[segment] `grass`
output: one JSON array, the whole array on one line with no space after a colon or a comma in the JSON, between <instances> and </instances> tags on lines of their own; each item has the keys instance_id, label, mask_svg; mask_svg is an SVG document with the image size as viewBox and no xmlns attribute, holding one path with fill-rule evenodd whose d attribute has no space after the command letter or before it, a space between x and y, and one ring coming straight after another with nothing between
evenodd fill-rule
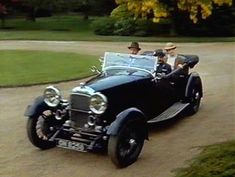
<instances>
[{"instance_id":1,"label":"grass","mask_svg":"<svg viewBox=\"0 0 235 177\"><path fill-rule=\"evenodd\" d=\"M99 17L91 17L89 21L84 21L81 17L77 16L67 16L56 16L44 18L38 18L36 22L32 22L28 21L23 18L13 19L6 19L6 26L8 30L0 30L0 40L48 40L79 41L127 41L156 42L166 42L170 41L177 42L235 42L235 37L157 37L159 36L151 37L145 37L123 36L103 36L95 35L92 30L90 25L92 21Z\"/></svg>"},{"instance_id":2,"label":"grass","mask_svg":"<svg viewBox=\"0 0 235 177\"><path fill-rule=\"evenodd\" d=\"M180 169L177 172L177 173L176 177L234 177L235 175L235 141L230 141L232 142L227 142L220 144L212 145L205 148L199 156L194 159L189 167Z\"/></svg>"},{"instance_id":3,"label":"grass","mask_svg":"<svg viewBox=\"0 0 235 177\"><path fill-rule=\"evenodd\" d=\"M66 15L68 16L56 16L40 18L37 18L36 22L29 21L24 18L20 18L10 19L6 20L6 24L5 25L8 29L17 30L29 30L31 31L36 30L34 31L40 30L44 30L49 31L47 30L54 31L68 31L85 32L90 30L90 22L98 17L93 17L93 18L86 21L85 21L79 16L72 16Z\"/></svg>"},{"instance_id":4,"label":"grass","mask_svg":"<svg viewBox=\"0 0 235 177\"><path fill-rule=\"evenodd\" d=\"M6 50L2 50L0 53L0 87L17 86L37 84L43 83L54 82L69 80L77 79L86 77L92 74L90 70L90 66L99 64L96 56L88 55L83 55L71 53L60 52L38 51L28 51Z\"/></svg>"}]
</instances>

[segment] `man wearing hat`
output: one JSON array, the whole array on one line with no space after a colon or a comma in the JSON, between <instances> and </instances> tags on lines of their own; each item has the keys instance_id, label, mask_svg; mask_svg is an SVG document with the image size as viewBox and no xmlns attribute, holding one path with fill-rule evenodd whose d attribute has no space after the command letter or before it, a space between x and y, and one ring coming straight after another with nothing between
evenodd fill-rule
<instances>
[{"instance_id":1,"label":"man wearing hat","mask_svg":"<svg viewBox=\"0 0 235 177\"><path fill-rule=\"evenodd\" d=\"M156 56L158 60L158 64L156 68L156 73L165 74L165 75L170 73L172 71L171 67L172 66L167 63L166 62L166 55L163 51L162 49L157 49L159 50L155 50L154 55L155 56Z\"/></svg>"},{"instance_id":2,"label":"man wearing hat","mask_svg":"<svg viewBox=\"0 0 235 177\"><path fill-rule=\"evenodd\" d=\"M184 64L186 58L184 56L180 55L177 54L176 50L176 46L171 42L170 42L166 44L164 48L167 54L167 63L171 65L172 70L180 68L183 68L183 64ZM188 68L184 68L181 73L182 74L187 74L188 72Z\"/></svg>"},{"instance_id":3,"label":"man wearing hat","mask_svg":"<svg viewBox=\"0 0 235 177\"><path fill-rule=\"evenodd\" d=\"M128 46L129 51L130 49L130 54L137 55L138 53L141 49L139 46L139 43L137 42L132 42L130 46Z\"/></svg>"}]
</instances>

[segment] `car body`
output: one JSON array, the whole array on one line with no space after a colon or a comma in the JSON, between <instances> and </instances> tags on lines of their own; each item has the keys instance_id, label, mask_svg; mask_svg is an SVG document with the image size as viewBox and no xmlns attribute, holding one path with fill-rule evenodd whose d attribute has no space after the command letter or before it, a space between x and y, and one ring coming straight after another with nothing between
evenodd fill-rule
<instances>
[{"instance_id":1,"label":"car body","mask_svg":"<svg viewBox=\"0 0 235 177\"><path fill-rule=\"evenodd\" d=\"M157 65L157 61L155 57L150 55L135 55L106 52L102 63L101 72L94 77L72 89L69 100L63 99L58 88L51 86L47 87L42 96L37 97L33 104L27 107L25 115L28 117L27 128L27 132L29 139L33 145L42 149L47 149L56 146L81 151L93 151L101 149L107 149L112 161L119 167L125 167L136 161L141 151L145 139L148 139L148 123L154 123L173 118L181 112L186 111L192 114L197 112L199 107L202 94L202 84L199 74L195 72L184 74L178 69L167 75L163 75L154 72ZM184 67L193 68L199 60L197 56L193 55L184 55L185 61Z\"/></svg>"}]
</instances>

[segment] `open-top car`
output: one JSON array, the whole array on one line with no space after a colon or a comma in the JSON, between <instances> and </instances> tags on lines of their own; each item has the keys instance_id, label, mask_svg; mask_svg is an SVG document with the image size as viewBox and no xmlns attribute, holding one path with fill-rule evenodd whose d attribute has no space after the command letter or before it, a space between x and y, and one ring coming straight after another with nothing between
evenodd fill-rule
<instances>
[{"instance_id":1,"label":"open-top car","mask_svg":"<svg viewBox=\"0 0 235 177\"><path fill-rule=\"evenodd\" d=\"M104 58L101 71L96 76L84 83L72 89L68 100L63 99L59 89L51 85L45 89L43 95L36 98L33 104L27 107L25 115L28 117L27 128L27 132L29 139L33 145L41 149L48 149L56 146L69 149L86 152L102 149L107 149L109 155L114 163L119 167L125 167L136 161L141 151L145 139L148 139L148 123L154 123L173 118L181 112L185 111L191 114L197 113L202 95L202 85L200 77L196 72L188 73L180 72L186 68L193 68L198 62L198 57L194 55L184 55L185 63L182 69L180 68L166 75L155 73L157 62L154 56L125 54L106 52Z\"/></svg>"}]
</instances>

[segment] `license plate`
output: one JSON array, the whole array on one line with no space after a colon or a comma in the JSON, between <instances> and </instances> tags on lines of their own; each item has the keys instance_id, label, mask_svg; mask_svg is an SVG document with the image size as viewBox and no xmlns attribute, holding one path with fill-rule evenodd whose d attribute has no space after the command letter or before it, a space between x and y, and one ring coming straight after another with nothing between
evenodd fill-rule
<instances>
[{"instance_id":1,"label":"license plate","mask_svg":"<svg viewBox=\"0 0 235 177\"><path fill-rule=\"evenodd\" d=\"M61 139L56 139L58 140L57 144L57 148L58 147L69 149L78 151L83 152L87 152L86 147L88 146L85 144L73 141Z\"/></svg>"}]
</instances>

